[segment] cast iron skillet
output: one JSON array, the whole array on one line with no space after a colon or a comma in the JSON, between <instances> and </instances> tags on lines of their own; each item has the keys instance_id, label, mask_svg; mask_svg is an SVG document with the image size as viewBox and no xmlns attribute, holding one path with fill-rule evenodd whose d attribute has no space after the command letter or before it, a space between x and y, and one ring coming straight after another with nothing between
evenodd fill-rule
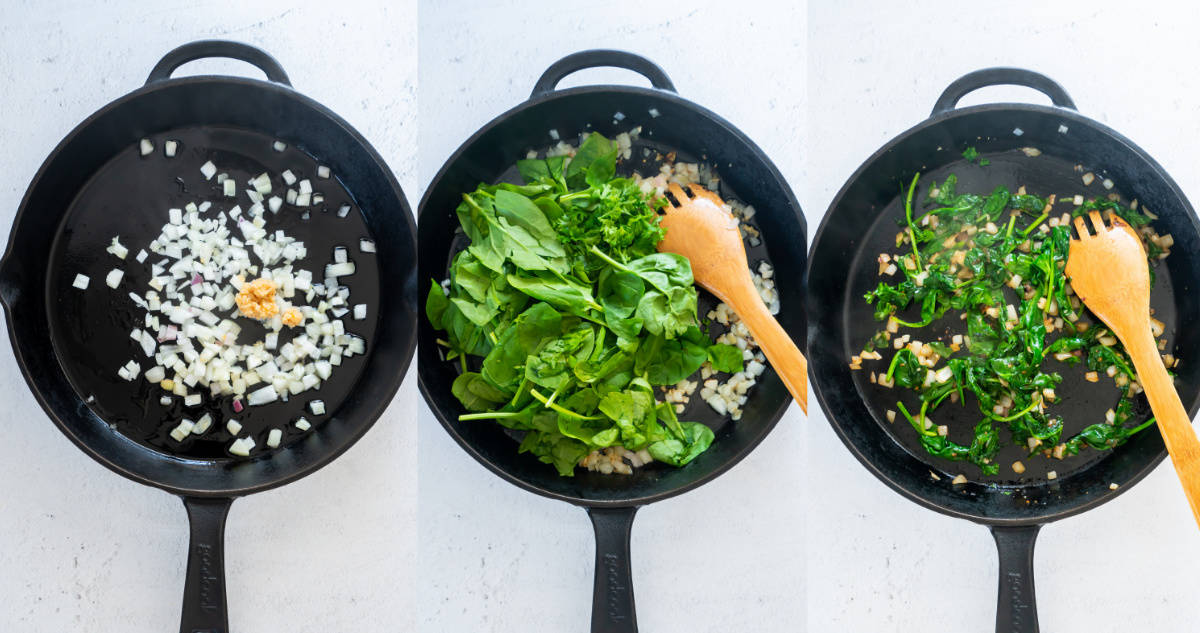
<instances>
[{"instance_id":1,"label":"cast iron skillet","mask_svg":"<svg viewBox=\"0 0 1200 633\"><path fill-rule=\"evenodd\" d=\"M1076 112L1074 103L1060 86L1045 76L1021 69L995 68L970 73L951 84L937 101L930 118L898 136L868 159L836 196L815 238L808 271L809 349L815 392L831 424L853 454L885 484L927 508L990 526L999 549L1000 573L997 631L1031 632L1038 631L1032 571L1034 540L1041 525L1089 509L1113 498L1147 475L1166 455L1159 433L1147 430L1111 452L1087 450L1069 460L1028 459L1029 470L1017 479L1008 465L1026 454L1013 446L1000 454L1001 476L985 477L970 465L931 458L917 445L908 425L886 423L884 411L894 407L900 390L879 388L868 382L869 360L862 371L850 371L847 364L879 326L861 297L878 283L876 255L893 251L898 218L905 216L899 191L918 170L923 184L952 172L960 177L959 191L990 191L997 185L1026 185L1032 194L1105 196L1101 182L1108 177L1124 200L1136 199L1159 216L1154 225L1177 241L1165 266L1157 266L1157 282L1152 302L1176 354L1186 360L1200 355L1200 330L1181 326L1200 319L1200 304L1193 289L1200 278L1200 223L1178 187L1152 158L1120 134ZM1111 382L1087 383L1081 378L1086 369L1055 368L1065 377L1057 391L1065 402L1055 407L1065 418L1064 438L1103 418L1106 409L1116 404L1118 395ZM961 96L981 87L1004 84L1028 86L1049 95L1054 105L994 104L954 109ZM1200 362L1180 365L1175 385L1194 416L1200 394ZM965 408L944 404L935 417L955 429L971 428L978 420ZM969 164L960 153L973 145L992 165ZM1080 179L1085 170L1097 174L1095 184L1085 188ZM971 481L954 487L950 480L961 471ZM1149 414L1143 398L1135 415L1144 420ZM1022 147L1040 148L1041 156L1027 157ZM1051 467L1057 470L1057 480L1044 476ZM1055 205L1059 214L1071 206Z\"/></svg>"},{"instance_id":2,"label":"cast iron skillet","mask_svg":"<svg viewBox=\"0 0 1200 633\"><path fill-rule=\"evenodd\" d=\"M672 84L660 68L645 58L619 51L597 50L575 53L553 64L536 83L530 99L493 120L464 143L448 160L427 190L419 210L419 276L425 289L431 279L445 279L459 224L454 212L463 195L479 185L513 177L509 169L528 151L555 144L548 132L555 129L563 139L574 141L581 132L596 130L609 137L642 125L642 142L634 145L634 161L643 146L677 152L682 159L716 162L725 196L732 192L759 211L754 219L765 237L765 252L750 261L768 256L776 268L782 307L779 321L794 334L804 330L801 286L785 280L800 280L804 267L805 224L797 201L775 167L752 141L719 116L677 95ZM628 553L632 518L640 506L694 489L732 467L763 439L792 401L778 376L769 369L754 389L739 423L726 423L697 398L682 418L712 425L718 434L711 448L686 467L679 469L652 464L630 476L606 475L579 470L570 478L559 477L552 467L527 454L517 454L517 441L496 424L457 421L464 410L450 391L457 365L441 360L434 330L425 318L419 319L419 388L446 430L469 454L494 473L527 490L584 507L593 521L597 542L592 629L596 633L637 630ZM602 65L634 70L649 79L653 88L606 85L554 90L560 79L573 72ZM701 297L701 315L709 304ZM624 120L613 120L619 111Z\"/></svg>"},{"instance_id":3,"label":"cast iron skillet","mask_svg":"<svg viewBox=\"0 0 1200 633\"><path fill-rule=\"evenodd\" d=\"M223 558L223 526L233 498L279 486L313 472L347 450L382 413L399 386L414 351L414 221L401 189L378 153L338 115L292 89L283 68L265 52L238 42L200 41L171 50L153 69L145 86L104 107L73 130L50 155L35 176L17 214L0 271L0 289L16 359L36 398L64 434L92 457L119 474L182 496L192 529L180 631L228 631ZM284 448L247 459L229 459L223 452L208 454L198 445L181 456L156 449L153 438L138 432L157 433L162 419L150 419L152 431L129 425L129 384L115 379L109 387L86 376L111 373L134 354L127 335L132 324L109 315L121 313L130 286L108 296L102 279L115 260L94 248L119 233L126 245L145 243L158 233L167 201L195 199L181 188L206 186L189 161L195 160L205 138L215 146L232 142L222 153L239 182L262 163L280 159L270 148L270 139L279 139L329 166L340 183L340 194L329 180L331 195L346 195L361 212L344 219L312 208L311 229L289 229L291 235L320 244L327 259L326 240L341 239L358 261L366 262L355 244L367 229L377 242L377 271L369 263L356 291L375 306L368 321L347 321L350 331L370 331L367 354L324 385L340 398L329 400L329 414L306 435L289 435ZM162 161L145 160L146 172L129 173L129 163L140 138L157 138L156 153L161 158L161 138L185 138L179 157L184 183L176 183L153 171ZM260 68L270 81L210 76L169 79L182 63L209 56L244 60ZM253 415L275 415L277 426L291 427L286 405L298 409L310 398L299 397L281 408L269 405ZM75 271L91 275L91 292L67 294ZM299 224L297 210L284 206L278 221ZM258 151L237 145L247 135L264 140ZM90 315L79 308L80 297L99 297ZM381 279L387 279L392 291L380 294ZM113 337L124 351L113 359ZM98 212L97 205L125 202ZM132 271L135 246L125 268Z\"/></svg>"}]
</instances>

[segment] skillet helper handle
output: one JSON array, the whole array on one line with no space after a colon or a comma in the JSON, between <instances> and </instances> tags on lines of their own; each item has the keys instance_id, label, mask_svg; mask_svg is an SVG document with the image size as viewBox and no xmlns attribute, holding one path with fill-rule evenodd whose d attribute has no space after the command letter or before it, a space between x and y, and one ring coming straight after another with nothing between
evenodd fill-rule
<instances>
[{"instance_id":1,"label":"skillet helper handle","mask_svg":"<svg viewBox=\"0 0 1200 633\"><path fill-rule=\"evenodd\" d=\"M1005 67L994 67L971 72L957 79L946 88L936 102L931 114L932 117L954 109L960 99L970 92L986 87L1004 85L1014 85L1028 87L1038 91L1049 97L1055 106L1076 110L1073 100L1059 84L1045 75L1025 69Z\"/></svg>"},{"instance_id":2,"label":"skillet helper handle","mask_svg":"<svg viewBox=\"0 0 1200 633\"><path fill-rule=\"evenodd\" d=\"M271 55L256 47L243 43L225 40L201 40L179 46L166 54L152 69L147 79L147 84L168 80L173 72L183 64L200 59L209 58L230 58L250 63L264 72L268 80L291 87L290 80L280 64Z\"/></svg>"},{"instance_id":3,"label":"skillet helper handle","mask_svg":"<svg viewBox=\"0 0 1200 633\"><path fill-rule=\"evenodd\" d=\"M637 633L637 628L630 558L630 537L633 520L638 507L634 506L617 508L587 508L595 531L596 547L591 633Z\"/></svg>"},{"instance_id":4,"label":"skillet helper handle","mask_svg":"<svg viewBox=\"0 0 1200 633\"><path fill-rule=\"evenodd\" d=\"M1033 558L1035 541L1041 525L1004 527L997 526L990 528L998 549L999 559L999 592L996 625L996 633L1039 633L1033 572Z\"/></svg>"},{"instance_id":5,"label":"skillet helper handle","mask_svg":"<svg viewBox=\"0 0 1200 633\"><path fill-rule=\"evenodd\" d=\"M633 71L647 78L654 88L675 93L674 85L667 75L658 65L646 58L636 54L618 50L604 49L593 49L579 52L566 56L550 66L537 81L531 93L531 99L553 92L560 81L567 76L583 69L599 67L615 67Z\"/></svg>"},{"instance_id":6,"label":"skillet helper handle","mask_svg":"<svg viewBox=\"0 0 1200 633\"><path fill-rule=\"evenodd\" d=\"M224 533L226 519L233 499L184 497L183 502L187 511L191 529L180 632L185 633L229 633L224 563Z\"/></svg>"}]
</instances>

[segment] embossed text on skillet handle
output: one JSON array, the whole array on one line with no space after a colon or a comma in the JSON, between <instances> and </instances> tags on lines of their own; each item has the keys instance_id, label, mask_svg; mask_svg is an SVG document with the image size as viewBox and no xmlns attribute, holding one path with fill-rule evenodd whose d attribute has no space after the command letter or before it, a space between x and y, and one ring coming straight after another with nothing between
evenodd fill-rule
<instances>
[{"instance_id":1,"label":"embossed text on skillet handle","mask_svg":"<svg viewBox=\"0 0 1200 633\"><path fill-rule=\"evenodd\" d=\"M992 533L997 545L999 557L999 592L996 625L996 633L1039 633L1034 585L1033 568L1034 544L1041 525L1006 527L992 526Z\"/></svg>"},{"instance_id":2,"label":"embossed text on skillet handle","mask_svg":"<svg viewBox=\"0 0 1200 633\"><path fill-rule=\"evenodd\" d=\"M591 633L636 633L637 628L630 560L630 535L633 520L638 507L632 506L613 508L589 508L588 512L593 524L596 540L596 558Z\"/></svg>"},{"instance_id":3,"label":"embossed text on skillet handle","mask_svg":"<svg viewBox=\"0 0 1200 633\"><path fill-rule=\"evenodd\" d=\"M224 561L224 533L226 518L233 499L184 497L183 501L189 518L190 536L180 631L184 633L228 633Z\"/></svg>"}]
</instances>

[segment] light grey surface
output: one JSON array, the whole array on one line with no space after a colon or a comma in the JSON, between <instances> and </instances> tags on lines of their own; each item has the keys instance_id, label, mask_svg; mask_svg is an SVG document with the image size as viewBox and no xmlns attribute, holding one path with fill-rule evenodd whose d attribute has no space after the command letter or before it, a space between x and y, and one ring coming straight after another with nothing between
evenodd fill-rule
<instances>
[{"instance_id":1,"label":"light grey surface","mask_svg":"<svg viewBox=\"0 0 1200 633\"><path fill-rule=\"evenodd\" d=\"M171 48L194 39L218 37L242 40L265 48L283 64L296 88L338 112L368 138L386 159L411 197L415 190L415 4L362 7L353 2L291 2L276 8L255 3L179 2L34 3L5 1L0 9L0 147L0 225L6 233L23 194L39 165L64 135L96 109L141 85L153 64ZM5 340L0 358L0 426L5 438L0 481L0 631L177 631L188 530L182 504L169 494L130 482L89 459L52 425L29 392ZM393 631L411 628L416 601L410 573L415 563L415 371L383 417L363 440L330 466L292 485L236 501L227 526L228 591L232 629L240 631L299 631ZM185 67L185 73L224 72L260 77L261 73L239 62L201 62Z\"/></svg>"},{"instance_id":2,"label":"light grey surface","mask_svg":"<svg viewBox=\"0 0 1200 633\"><path fill-rule=\"evenodd\" d=\"M1082 113L1117 129L1160 161L1193 201L1200 199L1200 162L1194 144L1200 136L1200 77L1194 71L1197 20L1192 5L1117 3L921 3L920 8L891 2L821 2L810 5L809 96L812 152L808 153L811 196L802 200L814 228L837 191L864 159L894 136L927 117L936 98L951 81L972 70L997 64L1040 70L1064 85ZM900 497L863 469L838 440L815 405L805 434L808 458L805 471L814 508L808 532L809 610L813 630L833 632L884 631L992 631L997 587L996 550L987 529L928 511ZM1044 528L1037 544L1035 574L1042 631L1092 633L1138 630L1170 632L1194 631L1200 616L1195 568L1200 558L1200 539L1171 465L1163 463L1150 477L1106 506ZM964 105L1004 99L1048 103L1047 99L1027 89L984 90L964 100Z\"/></svg>"},{"instance_id":3,"label":"light grey surface","mask_svg":"<svg viewBox=\"0 0 1200 633\"><path fill-rule=\"evenodd\" d=\"M424 188L457 146L488 121L527 98L536 78L559 57L587 48L620 48L644 54L662 66L681 94L729 119L765 150L792 184L802 182L805 29L803 8L754 13L739 3L709 0L680 7L623 1L594 5L548 2L426 2L420 6L420 183ZM641 631L805 631L803 555L804 530L803 419L795 405L755 452L719 479L685 495L643 508L633 525L633 577ZM424 631L587 631L590 618L594 547L591 527L583 510L523 491L486 471L453 442L422 402L420 406L420 511L421 623ZM562 84L648 82L628 71L593 70L570 77Z\"/></svg>"}]
</instances>

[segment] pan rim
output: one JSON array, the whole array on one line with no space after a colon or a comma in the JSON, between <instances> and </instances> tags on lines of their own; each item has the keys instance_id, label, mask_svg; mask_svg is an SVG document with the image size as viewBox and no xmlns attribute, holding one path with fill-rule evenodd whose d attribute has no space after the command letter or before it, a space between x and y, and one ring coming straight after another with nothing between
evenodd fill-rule
<instances>
[{"instance_id":1,"label":"pan rim","mask_svg":"<svg viewBox=\"0 0 1200 633\"><path fill-rule=\"evenodd\" d=\"M528 109L574 96L609 93L628 94L660 99L699 114L727 132L768 167L767 176L779 186L802 233L807 237L807 224L798 200L777 167L759 146L730 122L714 112L671 91L653 88L607 84L581 86L552 91L520 102L487 122L460 144L443 163L424 191L418 207L418 225L428 209L427 204L433 191L463 154L485 134L505 123L513 116ZM711 481L731 469L757 448L794 404L791 398L784 400L766 422L761 432L739 451L704 475L682 486L638 497L616 499L604 498L590 499L552 491L536 485L510 473L492 462L458 433L439 409L432 405L432 388L418 366L418 386L427 407L448 435L479 464L508 482L535 494L580 506L597 508L638 507L686 493ZM804 270L808 265L808 253L805 249ZM800 346L805 347L805 341L799 341ZM801 292L802 300L807 293Z\"/></svg>"},{"instance_id":2,"label":"pan rim","mask_svg":"<svg viewBox=\"0 0 1200 633\"><path fill-rule=\"evenodd\" d=\"M1059 117L1088 127L1112 139L1152 168L1168 191L1181 202L1195 232L1200 233L1200 219L1176 182L1156 160L1120 132L1073 109L1035 104L1003 102L983 104L954 109L926 118L890 139L860 164L848 178L832 199L811 242L805 274L808 279L814 261L811 256L821 242L834 214L852 185L883 156L907 139L952 119L999 111L1028 112ZM850 438L841 421L835 420L819 372L819 361L810 356L811 388L826 419L840 440L857 460L877 479L896 492L923 507L951 516L990 526L1020 526L1041 525L1088 511L1126 492L1157 468L1168 455L1165 447L1138 469L1116 489L1101 495L1081 497L1062 508L1048 511L1032 511L1028 517L993 517L945 506L921 493L910 480L890 477ZM818 336L811 308L808 317L809 339ZM1189 416L1194 418L1200 407L1200 395L1188 406Z\"/></svg>"},{"instance_id":3,"label":"pan rim","mask_svg":"<svg viewBox=\"0 0 1200 633\"><path fill-rule=\"evenodd\" d=\"M410 331L398 350L403 359L383 388L386 398L371 406L364 406L368 411L338 446L292 472L252 484L213 488L179 486L161 482L102 453L77 434L52 408L46 395L31 375L14 326L12 308L7 301L0 301L3 306L10 344L22 376L38 403L57 428L83 452L110 470L128 479L184 497L235 498L283 486L320 470L354 446L374 425L395 397L415 356L416 344L415 328ZM152 93L198 84L231 84L257 90L275 91L312 110L349 136L382 173L387 190L391 192L403 211L400 221L415 241L416 225L414 214L394 173L374 147L349 123L327 107L290 86L281 83L244 77L217 75L196 75L147 83L105 104L75 126L57 143L38 169L26 189L12 223L4 254L0 261L0 271L9 271L18 226L29 210L30 199L48 171L70 143L102 117L116 109ZM211 467L224 467L222 460L188 459L153 450L156 461L179 461ZM272 457L266 455L248 460L238 460L235 465L247 466ZM72 390L79 403L83 400Z\"/></svg>"}]
</instances>

